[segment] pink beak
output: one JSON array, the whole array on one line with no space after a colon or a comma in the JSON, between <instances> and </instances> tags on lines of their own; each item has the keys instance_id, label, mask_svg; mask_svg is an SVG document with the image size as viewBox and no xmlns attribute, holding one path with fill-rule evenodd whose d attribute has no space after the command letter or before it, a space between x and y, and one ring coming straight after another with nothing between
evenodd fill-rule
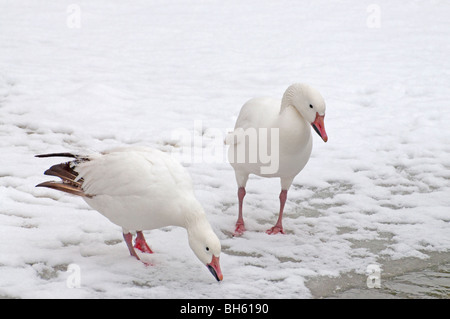
<instances>
[{"instance_id":1,"label":"pink beak","mask_svg":"<svg viewBox=\"0 0 450 319\"><path fill-rule=\"evenodd\" d=\"M324 119L325 115L319 115L319 113L316 113L316 117L314 121L311 124L314 129L323 140L325 142L327 142L328 139L326 131L325 132Z\"/></svg>"},{"instance_id":2,"label":"pink beak","mask_svg":"<svg viewBox=\"0 0 450 319\"><path fill-rule=\"evenodd\" d=\"M222 281L223 279L223 275L221 271L219 260L219 257L217 257L213 255L212 260L210 264L207 264L207 266L210 271L216 279L218 281Z\"/></svg>"}]
</instances>

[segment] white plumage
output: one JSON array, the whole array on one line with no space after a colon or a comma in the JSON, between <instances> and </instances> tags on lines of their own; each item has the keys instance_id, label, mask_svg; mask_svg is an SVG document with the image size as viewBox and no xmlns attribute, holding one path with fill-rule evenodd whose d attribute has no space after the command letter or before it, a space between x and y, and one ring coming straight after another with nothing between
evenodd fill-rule
<instances>
[{"instance_id":1,"label":"white plumage","mask_svg":"<svg viewBox=\"0 0 450 319\"><path fill-rule=\"evenodd\" d=\"M308 85L296 83L290 86L285 92L281 101L273 98L254 98L244 104L237 119L234 131L227 136L226 144L230 145L228 156L230 163L234 169L238 186L239 214L236 224L236 235L242 234L245 230L242 212L243 199L246 193L245 188L250 174L266 177L279 177L281 182L280 205L279 217L275 226L267 231L271 234L284 232L282 225L282 216L288 190L294 178L304 168L310 157L312 148L311 125L326 143L328 139L324 125L325 103L319 92ZM266 159L261 156L265 154L270 155Z\"/></svg>"},{"instance_id":2,"label":"white plumage","mask_svg":"<svg viewBox=\"0 0 450 319\"><path fill-rule=\"evenodd\" d=\"M45 174L61 177L62 182L48 182L42 183L36 186L51 188L81 196L93 208L98 211L114 223L122 227L125 240L132 256L139 258L133 248L137 248L145 252L152 253L143 236L142 231L169 226L177 226L186 228L190 246L201 262L206 264L217 280L223 280L219 262L221 247L219 240L208 222L202 206L195 197L190 176L184 168L170 156L160 151L151 148L135 147L116 149L99 154L84 156L62 153L39 155L37 157L49 157L60 156L73 157L73 161L52 166ZM135 247L133 247L131 231L138 231Z\"/></svg>"},{"instance_id":3,"label":"white plumage","mask_svg":"<svg viewBox=\"0 0 450 319\"><path fill-rule=\"evenodd\" d=\"M88 161L79 164L73 169L79 173L78 179L83 178L83 190L87 195L96 195L91 198L85 197L86 202L92 207L100 212L113 222L126 230L147 230L159 228L171 225L185 227L189 217L194 217L202 211L201 207L194 195L190 177L184 168L165 153L152 149L132 148L134 149L117 149L92 158Z\"/></svg>"}]
</instances>

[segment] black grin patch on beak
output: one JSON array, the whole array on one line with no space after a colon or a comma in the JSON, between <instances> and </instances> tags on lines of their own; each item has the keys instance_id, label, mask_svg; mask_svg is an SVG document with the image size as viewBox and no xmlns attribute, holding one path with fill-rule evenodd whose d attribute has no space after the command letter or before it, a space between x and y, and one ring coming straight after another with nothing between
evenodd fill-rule
<instances>
[{"instance_id":1,"label":"black grin patch on beak","mask_svg":"<svg viewBox=\"0 0 450 319\"><path fill-rule=\"evenodd\" d=\"M322 136L318 128L317 128L315 124L312 124L312 126L316 132L321 138Z\"/></svg>"},{"instance_id":2,"label":"black grin patch on beak","mask_svg":"<svg viewBox=\"0 0 450 319\"><path fill-rule=\"evenodd\" d=\"M219 279L217 274L215 270L211 265L207 265L207 266L209 270L213 275L217 281L220 281L220 279Z\"/></svg>"}]
</instances>

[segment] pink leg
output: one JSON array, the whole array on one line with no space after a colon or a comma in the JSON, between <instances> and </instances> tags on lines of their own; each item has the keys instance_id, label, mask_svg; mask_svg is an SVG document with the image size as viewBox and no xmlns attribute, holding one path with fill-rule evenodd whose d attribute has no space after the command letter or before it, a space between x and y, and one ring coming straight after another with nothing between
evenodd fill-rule
<instances>
[{"instance_id":1,"label":"pink leg","mask_svg":"<svg viewBox=\"0 0 450 319\"><path fill-rule=\"evenodd\" d=\"M146 253L153 253L153 252L150 248L146 242L145 238L142 232L143 231L137 231L137 239L136 237L134 248L136 248L140 250L141 252Z\"/></svg>"},{"instance_id":2,"label":"pink leg","mask_svg":"<svg viewBox=\"0 0 450 319\"><path fill-rule=\"evenodd\" d=\"M239 208L239 213L236 225L234 236L239 236L243 234L245 230L244 222L243 217L243 211L242 213L243 207L243 200L246 194L245 188L244 187L240 187L238 190Z\"/></svg>"},{"instance_id":3,"label":"pink leg","mask_svg":"<svg viewBox=\"0 0 450 319\"><path fill-rule=\"evenodd\" d=\"M132 242L133 235L130 233L123 233L123 236L129 250L131 256L133 256L139 260L141 260L140 259L136 253L133 247Z\"/></svg>"},{"instance_id":4,"label":"pink leg","mask_svg":"<svg viewBox=\"0 0 450 319\"><path fill-rule=\"evenodd\" d=\"M282 217L286 200L287 198L287 190L282 190L279 197L280 199L280 208L279 217L274 227L273 227L265 232L269 234L275 234L280 233L285 234L285 233L282 226Z\"/></svg>"}]
</instances>

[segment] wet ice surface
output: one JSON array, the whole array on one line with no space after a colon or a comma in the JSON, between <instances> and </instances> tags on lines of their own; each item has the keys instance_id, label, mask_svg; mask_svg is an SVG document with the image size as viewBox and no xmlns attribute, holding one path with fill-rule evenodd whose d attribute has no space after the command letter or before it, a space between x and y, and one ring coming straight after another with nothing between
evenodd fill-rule
<instances>
[{"instance_id":1,"label":"wet ice surface","mask_svg":"<svg viewBox=\"0 0 450 319\"><path fill-rule=\"evenodd\" d=\"M12 1L4 3L0 12L0 250L0 296L8 298L285 298L356 297L445 298L448 293L450 178L450 109L448 105L450 6L446 1L380 2L380 28L368 28L367 4L353 1L301 3L295 1L259 2L196 2L170 5L163 1L138 1L132 6L116 1L79 2L81 28L67 28L68 5L39 1ZM153 265L149 268L129 257L119 228L91 209L81 199L33 186L47 179L42 173L54 160L33 158L34 154L60 151L89 152L127 145L149 145L170 153L192 144L174 133L187 130L193 140L195 160L183 161L193 178L196 193L223 245L221 261L224 279L219 285L188 248L185 230L170 227L145 233L155 254L143 257ZM231 167L220 157L225 148L212 149L214 132L226 132L232 126L242 104L249 98L262 95L281 97L289 83L304 81L319 89L327 103L326 127L330 140L325 144L315 135L311 160L295 180L288 194L284 222L286 236L269 236L264 232L277 221L279 181L251 177L243 210L248 232L238 239L231 236L237 216L237 191ZM366 289L367 266L381 266L381 289ZM66 271L71 263L81 267L80 289L71 289L66 285L71 273Z\"/></svg>"},{"instance_id":2,"label":"wet ice surface","mask_svg":"<svg viewBox=\"0 0 450 319\"><path fill-rule=\"evenodd\" d=\"M394 261L384 260L380 268L380 272L378 277L378 286L375 286L375 280L369 277L368 273L364 274L358 274L354 272L343 274L337 277L316 277L305 283L315 298L342 298L371 299L376 298L391 299L395 298L424 299L448 299L450 296L450 255L447 253L438 253L436 254L431 254L431 258L426 260L421 260L414 258L407 258Z\"/></svg>"}]
</instances>

